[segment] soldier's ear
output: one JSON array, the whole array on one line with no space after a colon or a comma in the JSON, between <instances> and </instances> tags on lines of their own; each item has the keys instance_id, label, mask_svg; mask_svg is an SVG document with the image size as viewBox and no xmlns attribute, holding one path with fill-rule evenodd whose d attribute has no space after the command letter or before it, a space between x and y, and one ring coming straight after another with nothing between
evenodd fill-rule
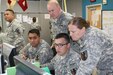
<instances>
[{"instance_id":1,"label":"soldier's ear","mask_svg":"<svg viewBox=\"0 0 113 75\"><path fill-rule=\"evenodd\" d=\"M68 48L70 47L70 43L67 44Z\"/></svg>"},{"instance_id":2,"label":"soldier's ear","mask_svg":"<svg viewBox=\"0 0 113 75\"><path fill-rule=\"evenodd\" d=\"M82 32L83 33L84 33L86 29L84 26L81 30Z\"/></svg>"}]
</instances>

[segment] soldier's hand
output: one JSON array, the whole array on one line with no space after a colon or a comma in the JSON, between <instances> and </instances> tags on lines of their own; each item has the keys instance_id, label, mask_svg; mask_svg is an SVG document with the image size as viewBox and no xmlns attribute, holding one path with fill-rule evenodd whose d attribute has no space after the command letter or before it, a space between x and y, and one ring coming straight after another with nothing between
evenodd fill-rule
<instances>
[{"instance_id":1,"label":"soldier's hand","mask_svg":"<svg viewBox=\"0 0 113 75\"><path fill-rule=\"evenodd\" d=\"M20 57L25 60L28 58L23 54L22 53Z\"/></svg>"}]
</instances>

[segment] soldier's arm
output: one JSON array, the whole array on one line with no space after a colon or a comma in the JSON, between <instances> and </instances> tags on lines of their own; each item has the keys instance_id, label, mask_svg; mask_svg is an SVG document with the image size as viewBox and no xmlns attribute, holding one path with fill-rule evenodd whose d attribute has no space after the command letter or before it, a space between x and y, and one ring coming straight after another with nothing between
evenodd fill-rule
<instances>
[{"instance_id":1,"label":"soldier's arm","mask_svg":"<svg viewBox=\"0 0 113 75\"><path fill-rule=\"evenodd\" d=\"M66 71L68 71L73 75L75 75L77 70L79 66L80 61L80 57L78 53L77 53L72 50L71 49L70 59L68 59L69 63L69 70Z\"/></svg>"},{"instance_id":2,"label":"soldier's arm","mask_svg":"<svg viewBox=\"0 0 113 75\"><path fill-rule=\"evenodd\" d=\"M20 49L19 55L20 57L26 60L27 58L27 51L30 45L29 42L21 51Z\"/></svg>"},{"instance_id":3,"label":"soldier's arm","mask_svg":"<svg viewBox=\"0 0 113 75\"><path fill-rule=\"evenodd\" d=\"M101 56L102 51L101 46L100 42L99 44L100 40L99 38L93 38L92 36L92 39L89 39L89 42L87 42L83 49L86 51L88 52L86 52L88 57L84 60L81 59L79 67L77 71L76 75L91 75L91 74L93 70L96 66Z\"/></svg>"},{"instance_id":4,"label":"soldier's arm","mask_svg":"<svg viewBox=\"0 0 113 75\"><path fill-rule=\"evenodd\" d=\"M51 70L54 70L54 65L55 59L54 57L51 61L51 62L44 64L41 65L41 67L47 67Z\"/></svg>"},{"instance_id":5,"label":"soldier's arm","mask_svg":"<svg viewBox=\"0 0 113 75\"><path fill-rule=\"evenodd\" d=\"M23 25L19 23L17 23L13 28L13 29L16 34L23 35L24 31L25 28L21 26Z\"/></svg>"},{"instance_id":6,"label":"soldier's arm","mask_svg":"<svg viewBox=\"0 0 113 75\"><path fill-rule=\"evenodd\" d=\"M52 59L53 55L53 54L50 50L50 48L43 47L42 49L41 47L41 52L39 56L40 63L43 64L48 62Z\"/></svg>"}]
</instances>

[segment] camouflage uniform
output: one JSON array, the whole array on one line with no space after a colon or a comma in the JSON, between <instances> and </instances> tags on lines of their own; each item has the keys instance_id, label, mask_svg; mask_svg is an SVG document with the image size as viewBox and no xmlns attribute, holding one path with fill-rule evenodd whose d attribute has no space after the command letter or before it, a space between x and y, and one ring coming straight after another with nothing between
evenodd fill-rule
<instances>
[{"instance_id":1,"label":"camouflage uniform","mask_svg":"<svg viewBox=\"0 0 113 75\"><path fill-rule=\"evenodd\" d=\"M90 28L86 29L86 32L84 36L79 40L75 43L74 42L75 48L74 47L75 51L79 53L80 55L81 53L81 55L82 60L80 61L80 65L78 70L77 71L76 75L91 75L92 71L93 71L94 67L97 67L98 73L98 75L113 75L113 40L112 42L111 37L109 37L106 33L101 30L97 29L98 28L88 27ZM84 56L84 58L82 58L82 57ZM82 55L83 54L84 54L83 56Z\"/></svg>"},{"instance_id":2,"label":"camouflage uniform","mask_svg":"<svg viewBox=\"0 0 113 75\"><path fill-rule=\"evenodd\" d=\"M66 13L62 11L62 12L60 16L57 20L58 21L56 21L52 19L51 18L50 24L51 22L51 34L53 41L54 39L54 37L59 33L68 33L68 31L67 26L69 22L72 18L72 15L68 13Z\"/></svg>"},{"instance_id":3,"label":"camouflage uniform","mask_svg":"<svg viewBox=\"0 0 113 75\"><path fill-rule=\"evenodd\" d=\"M29 42L20 52L20 57L22 53L23 54L27 57L27 61L32 63L36 61L38 61L42 64L47 63L53 58L53 54L52 50L51 50L49 45L46 41L42 40L41 41L36 48L32 47ZM31 61L30 62L30 60L31 60Z\"/></svg>"},{"instance_id":4,"label":"camouflage uniform","mask_svg":"<svg viewBox=\"0 0 113 75\"><path fill-rule=\"evenodd\" d=\"M0 43L1 45L4 41L5 40L7 39L6 34L7 33L0 33Z\"/></svg>"},{"instance_id":5,"label":"camouflage uniform","mask_svg":"<svg viewBox=\"0 0 113 75\"><path fill-rule=\"evenodd\" d=\"M23 37L24 28L22 26L15 18L10 24L9 22L8 28L7 26L5 33L6 31L7 36L6 34L7 40L4 41L10 44L15 46L16 48L17 46L17 52L19 52L19 50L20 50L24 47L25 43L25 41Z\"/></svg>"},{"instance_id":6,"label":"camouflage uniform","mask_svg":"<svg viewBox=\"0 0 113 75\"><path fill-rule=\"evenodd\" d=\"M39 22L34 22L36 23L32 23L30 27L30 29L39 29L37 30L41 31L41 26L37 23Z\"/></svg>"},{"instance_id":7,"label":"camouflage uniform","mask_svg":"<svg viewBox=\"0 0 113 75\"><path fill-rule=\"evenodd\" d=\"M51 61L50 63L42 65L43 67L48 66L50 70L55 70L55 75L74 75L76 74L76 70L78 69L79 61L80 61L79 56L79 54L75 52L71 49L70 49L66 55L64 57L60 56L57 54L56 55ZM73 74L72 73L73 71Z\"/></svg>"}]
</instances>

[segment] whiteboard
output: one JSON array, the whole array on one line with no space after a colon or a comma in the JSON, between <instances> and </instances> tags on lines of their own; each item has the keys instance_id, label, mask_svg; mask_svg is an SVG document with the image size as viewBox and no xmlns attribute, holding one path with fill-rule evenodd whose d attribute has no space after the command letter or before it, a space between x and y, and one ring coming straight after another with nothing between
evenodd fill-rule
<instances>
[{"instance_id":1,"label":"whiteboard","mask_svg":"<svg viewBox=\"0 0 113 75\"><path fill-rule=\"evenodd\" d=\"M113 39L113 11L102 11L102 29L106 31L104 32L107 32Z\"/></svg>"}]
</instances>

